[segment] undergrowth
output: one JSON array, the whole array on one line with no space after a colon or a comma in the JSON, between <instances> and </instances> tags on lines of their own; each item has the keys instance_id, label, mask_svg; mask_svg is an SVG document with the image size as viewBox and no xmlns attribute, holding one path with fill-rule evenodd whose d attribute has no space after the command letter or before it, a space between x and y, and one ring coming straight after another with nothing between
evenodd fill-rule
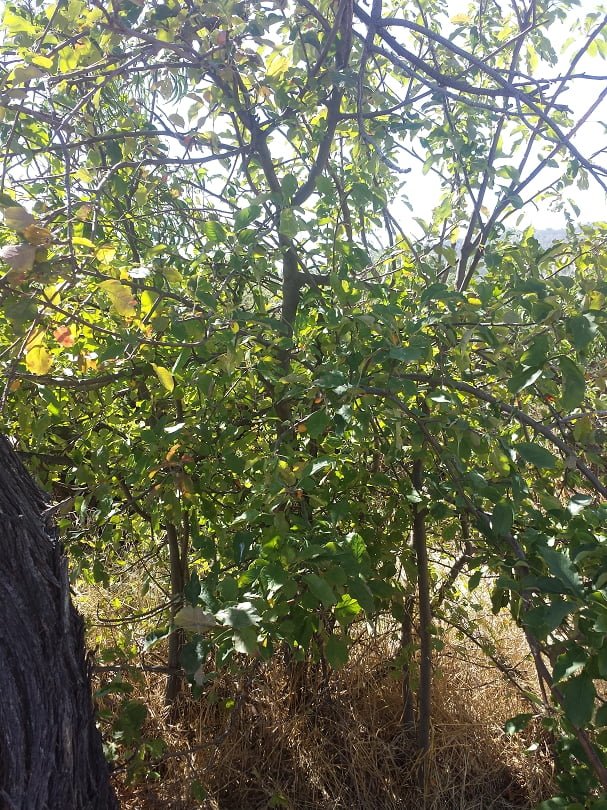
<instances>
[{"instance_id":1,"label":"undergrowth","mask_svg":"<svg viewBox=\"0 0 607 810\"><path fill-rule=\"evenodd\" d=\"M546 734L537 720L522 733L508 737L503 726L510 717L535 711L528 698L507 679L509 667L533 691L535 679L522 636L490 613L482 619L487 639L492 636L490 658L463 634L450 630L434 658L432 745L423 770L416 754L414 732L402 724L402 677L393 663L397 652L398 635L390 625L375 633L362 628L347 665L339 671L328 671L319 663L290 661L278 655L269 663L242 658L242 671L223 675L194 699L187 684L172 708L164 705L165 674L152 672L97 670L98 701L102 728L113 760L115 782L124 810L264 810L271 807L292 810L418 810L502 810L533 807L553 793L551 762ZM130 653L130 665L162 666L162 644L144 655L124 626L91 630L91 639L99 646ZM94 625L97 610L95 592L87 592L80 603ZM140 705L148 709L134 714L143 721L141 729L132 729L123 709Z\"/></svg>"}]
</instances>

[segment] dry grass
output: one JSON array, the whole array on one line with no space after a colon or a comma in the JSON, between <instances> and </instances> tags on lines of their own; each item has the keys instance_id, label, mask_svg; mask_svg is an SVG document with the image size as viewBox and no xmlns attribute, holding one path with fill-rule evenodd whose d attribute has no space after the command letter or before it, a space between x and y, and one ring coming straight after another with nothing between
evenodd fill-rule
<instances>
[{"instance_id":1,"label":"dry grass","mask_svg":"<svg viewBox=\"0 0 607 810\"><path fill-rule=\"evenodd\" d=\"M262 810L275 807L290 810L419 810L502 810L533 807L551 794L551 763L538 726L511 739L502 732L505 719L534 709L474 645L452 633L442 651L435 656L432 746L426 761L425 783L419 786L419 764L413 737L401 724L401 684L390 663L395 651L393 635L387 629L380 635L361 634L345 669L327 675L319 664L288 664L276 657L270 664L254 663L238 677L225 676L213 685L214 700L195 700L184 691L170 718L163 704L164 677L147 673L136 686L136 694L150 709L145 734L163 737L168 749L156 769L159 778L130 785L120 771L115 778L124 810ZM489 616L483 621L497 641L499 658L528 672L524 643L516 629ZM206 799L193 799L192 785L204 785ZM533 751L525 751L533 740L540 743ZM225 708L231 697L236 699L234 708Z\"/></svg>"}]
</instances>

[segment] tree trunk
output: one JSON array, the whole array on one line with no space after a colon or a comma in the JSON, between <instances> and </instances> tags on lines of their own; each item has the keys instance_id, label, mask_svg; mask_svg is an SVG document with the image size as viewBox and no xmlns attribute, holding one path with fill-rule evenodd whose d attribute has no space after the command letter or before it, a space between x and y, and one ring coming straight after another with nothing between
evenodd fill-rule
<instances>
[{"instance_id":1,"label":"tree trunk","mask_svg":"<svg viewBox=\"0 0 607 810\"><path fill-rule=\"evenodd\" d=\"M0 810L105 810L118 808L103 753L101 738L96 727L90 685L90 668L86 659L83 621L71 603L66 561L52 528L46 495L35 485L7 440L0 437Z\"/></svg>"}]
</instances>

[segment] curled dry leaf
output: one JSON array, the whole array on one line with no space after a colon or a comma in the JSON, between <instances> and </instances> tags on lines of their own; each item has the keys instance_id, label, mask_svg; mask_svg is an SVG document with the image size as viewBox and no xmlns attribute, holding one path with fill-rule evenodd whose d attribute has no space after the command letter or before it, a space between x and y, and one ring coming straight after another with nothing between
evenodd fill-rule
<instances>
[{"instance_id":1,"label":"curled dry leaf","mask_svg":"<svg viewBox=\"0 0 607 810\"><path fill-rule=\"evenodd\" d=\"M46 228L33 224L31 224L22 230L23 235L31 245L38 247L49 245L52 240L52 236L51 231Z\"/></svg>"},{"instance_id":2,"label":"curled dry leaf","mask_svg":"<svg viewBox=\"0 0 607 810\"><path fill-rule=\"evenodd\" d=\"M217 622L213 614L205 612L202 608L191 606L185 606L177 612L174 618L175 625L188 631L201 634L216 626Z\"/></svg>"},{"instance_id":3,"label":"curled dry leaf","mask_svg":"<svg viewBox=\"0 0 607 810\"><path fill-rule=\"evenodd\" d=\"M0 257L12 270L8 280L14 283L18 283L23 281L32 268L36 257L36 248L34 245L25 243L14 245L8 245L0 250Z\"/></svg>"},{"instance_id":4,"label":"curled dry leaf","mask_svg":"<svg viewBox=\"0 0 607 810\"><path fill-rule=\"evenodd\" d=\"M35 221L33 215L20 205L6 207L3 212L5 224L7 227L20 232L24 231L27 227L33 225Z\"/></svg>"}]
</instances>

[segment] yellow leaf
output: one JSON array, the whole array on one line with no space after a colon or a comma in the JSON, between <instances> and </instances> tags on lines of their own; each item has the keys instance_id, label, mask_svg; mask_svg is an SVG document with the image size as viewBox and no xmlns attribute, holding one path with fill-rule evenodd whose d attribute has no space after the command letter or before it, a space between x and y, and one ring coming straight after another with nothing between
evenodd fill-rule
<instances>
[{"instance_id":1,"label":"yellow leaf","mask_svg":"<svg viewBox=\"0 0 607 810\"><path fill-rule=\"evenodd\" d=\"M290 60L285 56L275 51L269 58L267 64L267 77L279 77L284 75L291 65Z\"/></svg>"},{"instance_id":2,"label":"yellow leaf","mask_svg":"<svg viewBox=\"0 0 607 810\"><path fill-rule=\"evenodd\" d=\"M240 328L238 323L236 322L232 322L230 327L232 332L235 334L237 334L238 333Z\"/></svg>"},{"instance_id":3,"label":"yellow leaf","mask_svg":"<svg viewBox=\"0 0 607 810\"><path fill-rule=\"evenodd\" d=\"M45 330L42 328L37 328L32 332L27 339L25 346L26 353L28 352L33 348L42 346L44 341L45 335Z\"/></svg>"},{"instance_id":4,"label":"yellow leaf","mask_svg":"<svg viewBox=\"0 0 607 810\"><path fill-rule=\"evenodd\" d=\"M93 210L93 206L87 204L83 204L77 208L74 214L77 219L81 221L85 221L91 218ZM84 240L85 242L90 243L89 246L94 247L94 244L88 240ZM73 241L75 242L78 237L74 237ZM84 244L81 241L80 244Z\"/></svg>"},{"instance_id":5,"label":"yellow leaf","mask_svg":"<svg viewBox=\"0 0 607 810\"><path fill-rule=\"evenodd\" d=\"M74 245L78 245L90 248L94 250L96 249L96 245L92 241L87 238L75 236L72 238L72 242ZM78 216L78 211L75 215ZM84 206L81 207L84 208Z\"/></svg>"},{"instance_id":6,"label":"yellow leaf","mask_svg":"<svg viewBox=\"0 0 607 810\"><path fill-rule=\"evenodd\" d=\"M64 282L61 280L56 284L49 285L43 289L43 293L44 297L48 303L55 304L57 305L61 303L61 294L63 287Z\"/></svg>"},{"instance_id":7,"label":"yellow leaf","mask_svg":"<svg viewBox=\"0 0 607 810\"><path fill-rule=\"evenodd\" d=\"M52 357L44 346L35 346L26 353L25 361L27 369L34 374L39 375L47 374L52 365Z\"/></svg>"},{"instance_id":8,"label":"yellow leaf","mask_svg":"<svg viewBox=\"0 0 607 810\"><path fill-rule=\"evenodd\" d=\"M166 267L168 268L164 268L163 273L165 279L170 282L178 283L182 281L182 276L180 272L174 268L170 267Z\"/></svg>"},{"instance_id":9,"label":"yellow leaf","mask_svg":"<svg viewBox=\"0 0 607 810\"><path fill-rule=\"evenodd\" d=\"M170 371L166 368L152 363L152 368L153 368L159 380L164 387L166 389L170 392L174 391L175 383L174 378Z\"/></svg>"},{"instance_id":10,"label":"yellow leaf","mask_svg":"<svg viewBox=\"0 0 607 810\"><path fill-rule=\"evenodd\" d=\"M150 290L144 290L141 294L141 312L142 316L147 315L153 310L158 300L158 295L149 291ZM154 315L156 317L160 314L158 309L156 309Z\"/></svg>"},{"instance_id":11,"label":"yellow leaf","mask_svg":"<svg viewBox=\"0 0 607 810\"><path fill-rule=\"evenodd\" d=\"M53 59L39 54L31 57L31 63L45 69L50 69L53 65Z\"/></svg>"},{"instance_id":12,"label":"yellow leaf","mask_svg":"<svg viewBox=\"0 0 607 810\"><path fill-rule=\"evenodd\" d=\"M110 279L105 281L100 284L101 289L108 295L112 305L118 314L124 317L134 317L136 313L136 301L130 288L122 284L117 280Z\"/></svg>"},{"instance_id":13,"label":"yellow leaf","mask_svg":"<svg viewBox=\"0 0 607 810\"><path fill-rule=\"evenodd\" d=\"M97 259L101 262L106 264L111 263L114 258L116 254L116 248L111 245L101 245L96 251L95 255Z\"/></svg>"}]
</instances>

